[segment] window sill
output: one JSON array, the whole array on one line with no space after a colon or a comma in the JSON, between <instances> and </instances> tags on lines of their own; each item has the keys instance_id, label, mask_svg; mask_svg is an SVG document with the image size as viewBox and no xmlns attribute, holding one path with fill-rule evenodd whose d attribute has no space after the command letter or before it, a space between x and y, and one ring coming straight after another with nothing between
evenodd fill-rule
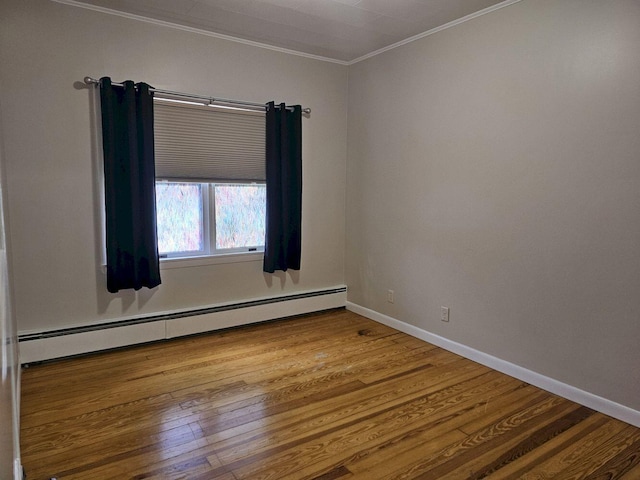
<instances>
[{"instance_id":1,"label":"window sill","mask_svg":"<svg viewBox=\"0 0 640 480\"><path fill-rule=\"evenodd\" d=\"M251 262L261 262L263 259L263 251L257 252L242 252L217 255L164 258L160 259L160 266L161 270L169 269L195 267L212 265Z\"/></svg>"}]
</instances>

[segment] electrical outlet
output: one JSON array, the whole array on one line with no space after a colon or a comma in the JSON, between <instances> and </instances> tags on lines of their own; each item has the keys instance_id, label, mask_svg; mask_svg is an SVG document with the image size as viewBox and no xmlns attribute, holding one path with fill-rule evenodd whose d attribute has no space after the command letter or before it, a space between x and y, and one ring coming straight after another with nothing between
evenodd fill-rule
<instances>
[{"instance_id":1,"label":"electrical outlet","mask_svg":"<svg viewBox=\"0 0 640 480\"><path fill-rule=\"evenodd\" d=\"M449 322L449 307L442 306L441 309L441 321L445 322Z\"/></svg>"},{"instance_id":2,"label":"electrical outlet","mask_svg":"<svg viewBox=\"0 0 640 480\"><path fill-rule=\"evenodd\" d=\"M388 290L387 295L387 302L390 303L394 303L394 291L392 290Z\"/></svg>"}]
</instances>

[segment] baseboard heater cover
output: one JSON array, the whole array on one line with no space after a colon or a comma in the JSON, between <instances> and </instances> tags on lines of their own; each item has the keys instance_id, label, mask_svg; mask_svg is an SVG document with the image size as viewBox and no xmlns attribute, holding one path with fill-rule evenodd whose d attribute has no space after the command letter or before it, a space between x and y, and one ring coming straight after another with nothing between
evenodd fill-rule
<instances>
[{"instance_id":1,"label":"baseboard heater cover","mask_svg":"<svg viewBox=\"0 0 640 480\"><path fill-rule=\"evenodd\" d=\"M328 289L316 290L218 305L195 309L189 309L149 315L84 326L78 326L40 332L31 332L18 335L21 363L25 364L97 351L221 329L345 306L347 289L345 285Z\"/></svg>"}]
</instances>

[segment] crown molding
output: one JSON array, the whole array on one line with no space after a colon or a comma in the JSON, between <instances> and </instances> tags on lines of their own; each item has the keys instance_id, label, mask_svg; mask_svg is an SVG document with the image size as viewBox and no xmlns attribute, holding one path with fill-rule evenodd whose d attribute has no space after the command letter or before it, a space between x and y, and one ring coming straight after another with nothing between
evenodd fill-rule
<instances>
[{"instance_id":1,"label":"crown molding","mask_svg":"<svg viewBox=\"0 0 640 480\"><path fill-rule=\"evenodd\" d=\"M78 0L51 0L58 3L130 19L176 29L188 32L243 44L278 52L346 66L350 66L388 51L413 42L442 31L519 2L522 0L507 0L432 29L374 51L352 60L346 61L307 53L232 36L194 27L187 26L172 22L156 19L142 15L125 12L85 3Z\"/></svg>"},{"instance_id":2,"label":"crown molding","mask_svg":"<svg viewBox=\"0 0 640 480\"><path fill-rule=\"evenodd\" d=\"M172 22L156 19L137 14L115 10L104 7L88 4L75 0L51 0L54 2L98 12L162 26L197 34L234 42L278 52L341 65L348 65L349 62L341 60L307 53L254 41L233 36L214 32L203 29L183 25Z\"/></svg>"},{"instance_id":3,"label":"crown molding","mask_svg":"<svg viewBox=\"0 0 640 480\"><path fill-rule=\"evenodd\" d=\"M348 62L347 65L353 65L360 62L401 46L408 44L426 37L466 22L519 2L522 0L506 0L502 2L473 13L432 29L408 38L390 45L364 55Z\"/></svg>"}]
</instances>

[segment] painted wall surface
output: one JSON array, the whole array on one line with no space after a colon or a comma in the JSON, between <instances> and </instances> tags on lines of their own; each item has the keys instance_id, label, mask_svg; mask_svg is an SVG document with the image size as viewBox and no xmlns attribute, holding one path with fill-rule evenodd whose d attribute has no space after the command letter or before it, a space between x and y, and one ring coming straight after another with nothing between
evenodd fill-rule
<instances>
[{"instance_id":1,"label":"painted wall surface","mask_svg":"<svg viewBox=\"0 0 640 480\"><path fill-rule=\"evenodd\" d=\"M640 3L634 0L525 0L353 65L349 71L349 127L347 181L347 244L346 269L349 301L632 408L640 410L640 133ZM440 322L440 306L450 306L450 323ZM395 290L395 304L387 303L387 289Z\"/></svg>"},{"instance_id":2,"label":"painted wall surface","mask_svg":"<svg viewBox=\"0 0 640 480\"><path fill-rule=\"evenodd\" d=\"M8 208L14 270L15 312L20 332L51 329L102 322L111 319L259 298L344 284L347 67L297 56L42 0L2 0L0 7L0 74L4 90L0 93L8 190ZM101 203L96 162L95 111L91 91L81 84L86 75L95 77L110 76L116 81L128 79L146 82L157 88L262 102L273 100L312 107L312 117L303 119L303 255L300 273L263 275L261 261L162 270L163 285L155 289L109 295L101 266Z\"/></svg>"},{"instance_id":3,"label":"painted wall surface","mask_svg":"<svg viewBox=\"0 0 640 480\"><path fill-rule=\"evenodd\" d=\"M11 287L9 280L8 252L10 249L6 237L4 207L5 181L2 134L0 130L0 342L0 472L0 479L21 479L20 448L19 436L20 428L20 370L16 321L11 309Z\"/></svg>"}]
</instances>

